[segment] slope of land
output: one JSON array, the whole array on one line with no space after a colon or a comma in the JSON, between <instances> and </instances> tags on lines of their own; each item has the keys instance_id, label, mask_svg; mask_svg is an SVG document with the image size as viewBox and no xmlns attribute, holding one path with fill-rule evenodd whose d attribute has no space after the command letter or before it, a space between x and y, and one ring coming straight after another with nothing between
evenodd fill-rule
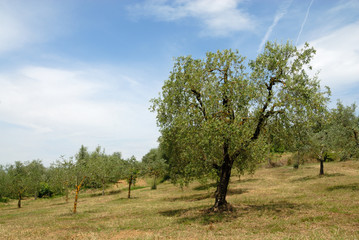
<instances>
[{"instance_id":1,"label":"slope of land","mask_svg":"<svg viewBox=\"0 0 359 240\"><path fill-rule=\"evenodd\" d=\"M18 209L15 201L0 205L0 239L75 239L359 239L359 161L325 163L326 176L318 177L319 164L310 164L302 166L296 171L292 167L264 168L258 169L253 176L232 177L227 200L234 206L235 211L227 213L208 213L207 209L215 202L211 195L214 190L213 184L202 185L195 182L182 190L168 183L159 185L157 190L151 190L150 187L140 188L132 191L133 199L128 199L126 190L119 191L123 186L115 187L104 196L90 191L80 193L77 214L71 214L73 202L66 203L63 197L49 199L27 200L23 201L23 208Z\"/></svg>"}]
</instances>

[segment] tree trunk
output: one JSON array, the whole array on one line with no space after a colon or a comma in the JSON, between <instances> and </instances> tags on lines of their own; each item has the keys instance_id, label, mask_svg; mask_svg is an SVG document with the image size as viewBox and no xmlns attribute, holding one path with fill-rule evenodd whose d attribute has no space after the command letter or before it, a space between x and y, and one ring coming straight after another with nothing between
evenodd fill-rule
<instances>
[{"instance_id":1,"label":"tree trunk","mask_svg":"<svg viewBox=\"0 0 359 240\"><path fill-rule=\"evenodd\" d=\"M65 191L65 196L66 204L68 202L69 198L69 192L68 187L69 189L68 184L68 183L66 180L64 183L64 187L63 188Z\"/></svg>"},{"instance_id":2,"label":"tree trunk","mask_svg":"<svg viewBox=\"0 0 359 240\"><path fill-rule=\"evenodd\" d=\"M22 198L21 193L19 193L18 206L18 208L21 208L21 202Z\"/></svg>"},{"instance_id":3,"label":"tree trunk","mask_svg":"<svg viewBox=\"0 0 359 240\"><path fill-rule=\"evenodd\" d=\"M224 161L220 169L219 176L219 180L217 183L217 188L215 194L215 203L213 207L210 209L213 211L227 211L232 209L230 205L227 203L226 198L229 182L231 174L232 164L232 162L229 156L228 149L228 145L226 142L224 145Z\"/></svg>"},{"instance_id":4,"label":"tree trunk","mask_svg":"<svg viewBox=\"0 0 359 240\"><path fill-rule=\"evenodd\" d=\"M78 194L80 189L79 185L78 187L77 185L75 198L74 205L73 213L76 213L77 208Z\"/></svg>"},{"instance_id":5,"label":"tree trunk","mask_svg":"<svg viewBox=\"0 0 359 240\"><path fill-rule=\"evenodd\" d=\"M320 171L319 175L324 175L324 160L320 160Z\"/></svg>"},{"instance_id":6,"label":"tree trunk","mask_svg":"<svg viewBox=\"0 0 359 240\"><path fill-rule=\"evenodd\" d=\"M66 187L66 202L68 202L69 197L69 193L67 185Z\"/></svg>"},{"instance_id":7,"label":"tree trunk","mask_svg":"<svg viewBox=\"0 0 359 240\"><path fill-rule=\"evenodd\" d=\"M105 194L105 183L103 179L102 181L102 196L106 195Z\"/></svg>"},{"instance_id":8,"label":"tree trunk","mask_svg":"<svg viewBox=\"0 0 359 240\"><path fill-rule=\"evenodd\" d=\"M132 181L132 175L129 180L128 194L128 198L130 198L131 189Z\"/></svg>"},{"instance_id":9,"label":"tree trunk","mask_svg":"<svg viewBox=\"0 0 359 240\"><path fill-rule=\"evenodd\" d=\"M154 177L154 181L152 187L150 188L154 190L157 189L157 185L156 181L157 179L156 174Z\"/></svg>"},{"instance_id":10,"label":"tree trunk","mask_svg":"<svg viewBox=\"0 0 359 240\"><path fill-rule=\"evenodd\" d=\"M35 190L34 199L35 200L37 200L38 194L37 190L36 192Z\"/></svg>"},{"instance_id":11,"label":"tree trunk","mask_svg":"<svg viewBox=\"0 0 359 240\"><path fill-rule=\"evenodd\" d=\"M83 177L83 178L80 184L76 186L76 192L74 206L73 212L75 215L77 208L78 195L81 187L81 186L83 183L86 177L87 176Z\"/></svg>"}]
</instances>

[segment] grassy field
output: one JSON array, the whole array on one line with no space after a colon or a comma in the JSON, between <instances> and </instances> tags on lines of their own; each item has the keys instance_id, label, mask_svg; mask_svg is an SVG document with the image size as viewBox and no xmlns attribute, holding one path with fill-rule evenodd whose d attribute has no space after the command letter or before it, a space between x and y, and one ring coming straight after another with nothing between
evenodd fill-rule
<instances>
[{"instance_id":1,"label":"grassy field","mask_svg":"<svg viewBox=\"0 0 359 240\"><path fill-rule=\"evenodd\" d=\"M23 208L18 209L15 200L6 204L0 203L0 239L192 239L359 239L359 161L325 163L326 176L318 177L319 164L310 164L302 166L296 171L292 167L264 168L259 169L251 176L233 177L230 186L228 201L235 207L235 211L227 213L208 213L207 209L215 202L211 195L214 190L213 184L203 185L194 183L182 190L168 183L159 185L157 190L151 190L149 186L132 190L133 199L128 199L126 190L118 191L125 186L116 186L104 196L92 191L81 192L79 197L78 214L71 214L73 202L66 203L63 197L23 201Z\"/></svg>"}]
</instances>

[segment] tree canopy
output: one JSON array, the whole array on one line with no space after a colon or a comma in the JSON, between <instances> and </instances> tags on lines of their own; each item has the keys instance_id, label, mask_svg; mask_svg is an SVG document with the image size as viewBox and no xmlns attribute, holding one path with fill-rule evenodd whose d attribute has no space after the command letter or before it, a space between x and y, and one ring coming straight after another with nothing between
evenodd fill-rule
<instances>
[{"instance_id":1,"label":"tree canopy","mask_svg":"<svg viewBox=\"0 0 359 240\"><path fill-rule=\"evenodd\" d=\"M208 52L205 59L195 59L190 56L177 58L169 78L165 82L160 96L152 100L152 110L157 112L157 122L162 135L160 140L161 146L169 157L172 177L175 181L181 179L187 182L197 177L213 177L218 181L213 210L223 210L227 209L226 195L232 167L238 168L241 172L246 170L253 171L258 162L262 160L266 150L267 144L265 136L267 123L274 120L279 116L287 121L289 125L293 124L297 118L308 118L321 109L328 99L321 90L317 76L311 77L306 71L311 69L310 62L315 53L314 49L305 44L304 48L299 50L289 43L281 44L268 42L263 52L254 60L247 61L237 51L225 50L214 53Z\"/></svg>"}]
</instances>

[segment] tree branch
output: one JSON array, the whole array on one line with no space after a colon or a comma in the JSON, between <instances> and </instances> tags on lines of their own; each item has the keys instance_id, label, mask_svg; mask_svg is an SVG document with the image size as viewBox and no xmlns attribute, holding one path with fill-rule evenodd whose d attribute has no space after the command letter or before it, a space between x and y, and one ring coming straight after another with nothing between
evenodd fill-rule
<instances>
[{"instance_id":1,"label":"tree branch","mask_svg":"<svg viewBox=\"0 0 359 240\"><path fill-rule=\"evenodd\" d=\"M231 157L233 160L237 158L241 153L248 146L251 141L257 140L260 134L260 133L264 126L266 120L271 116L275 114L278 114L283 112L283 110L278 110L276 111L274 110L275 106L274 104L268 112L267 109L273 97L273 86L277 83L283 83L284 85L284 82L280 80L276 77L271 77L269 84L266 84L268 92L267 99L261 110L261 114L258 121L255 131L253 135L248 142L247 142L233 153ZM242 122L244 123L246 119L243 119Z\"/></svg>"},{"instance_id":2,"label":"tree branch","mask_svg":"<svg viewBox=\"0 0 359 240\"><path fill-rule=\"evenodd\" d=\"M206 119L204 120L207 120L207 116L205 108L203 103L201 99L201 94L197 91L195 89L191 89L191 92L195 95L196 99L199 104L198 108L200 109L202 113L204 118Z\"/></svg>"},{"instance_id":3,"label":"tree branch","mask_svg":"<svg viewBox=\"0 0 359 240\"><path fill-rule=\"evenodd\" d=\"M359 135L357 131L353 128L352 130L353 130L354 137L356 145L359 146L359 139L358 135Z\"/></svg>"}]
</instances>

